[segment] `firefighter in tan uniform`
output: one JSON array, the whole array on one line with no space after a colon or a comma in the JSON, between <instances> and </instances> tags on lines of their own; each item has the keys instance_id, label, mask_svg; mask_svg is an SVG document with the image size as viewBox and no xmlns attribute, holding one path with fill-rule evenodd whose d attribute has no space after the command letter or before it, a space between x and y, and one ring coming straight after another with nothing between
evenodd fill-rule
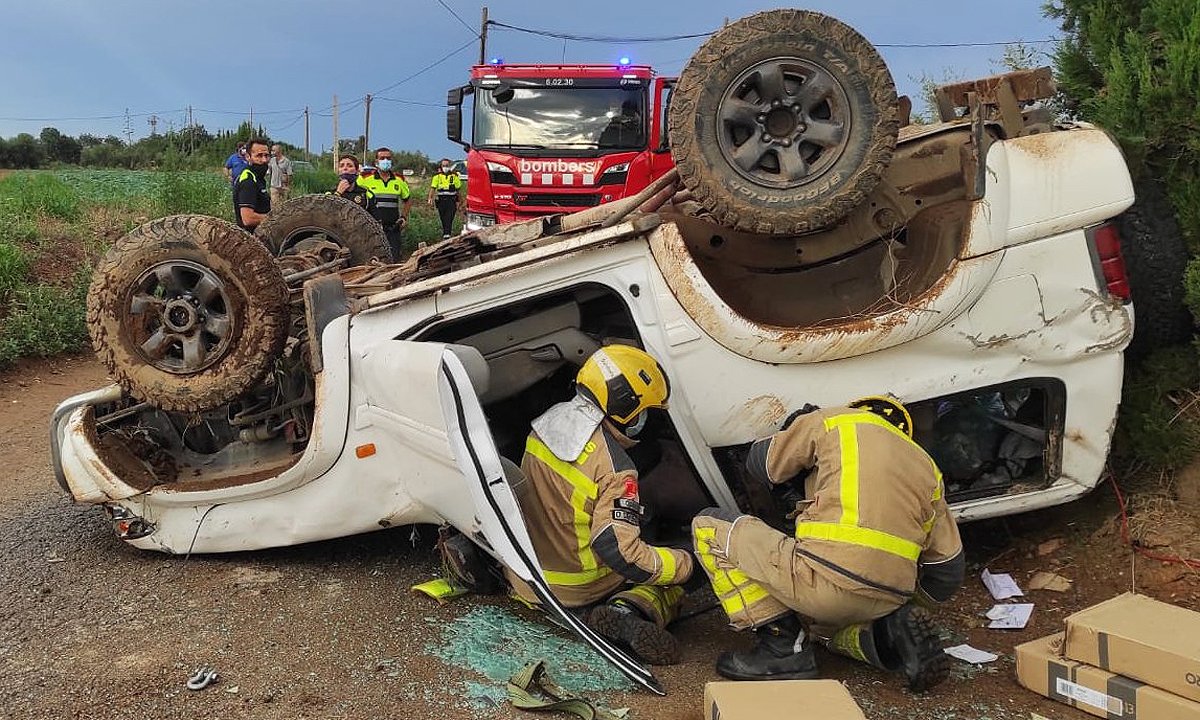
<instances>
[{"instance_id":1,"label":"firefighter in tan uniform","mask_svg":"<svg viewBox=\"0 0 1200 720\"><path fill-rule=\"evenodd\" d=\"M626 451L634 445L651 409L667 407L670 386L658 362L641 350L627 345L608 345L592 355L577 374L575 399L556 405L533 421L521 466L527 485L521 496L522 513L546 579L557 599L568 608L590 609L585 619L599 634L630 647L642 659L653 664L672 664L679 658L676 640L665 628L677 617L684 584L693 574L693 557L685 550L652 546L641 540L640 523L643 509L639 499L638 474ZM515 590L526 600L535 600L529 588L509 574Z\"/></svg>"},{"instance_id":2,"label":"firefighter in tan uniform","mask_svg":"<svg viewBox=\"0 0 1200 720\"><path fill-rule=\"evenodd\" d=\"M804 480L805 500L800 506L793 538L778 532L757 518L711 508L692 520L695 550L734 629L754 628L758 641L752 651L722 654L717 663L718 673L733 679L813 678L817 675L815 656L797 614L810 620L809 631L830 649L887 670L901 672L913 690L926 690L945 678L949 664L924 605L947 600L961 585L966 567L959 534L944 498L941 475L933 460L912 440L912 422L905 407L890 397L868 397L842 407L793 414L782 430L751 445L746 464L751 477L774 485L787 482L812 469Z\"/></svg>"}]
</instances>

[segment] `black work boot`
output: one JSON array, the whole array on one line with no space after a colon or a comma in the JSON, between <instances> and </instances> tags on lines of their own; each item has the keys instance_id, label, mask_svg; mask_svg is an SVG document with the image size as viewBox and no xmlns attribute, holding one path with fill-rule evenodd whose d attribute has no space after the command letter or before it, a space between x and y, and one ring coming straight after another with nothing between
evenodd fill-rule
<instances>
[{"instance_id":1,"label":"black work boot","mask_svg":"<svg viewBox=\"0 0 1200 720\"><path fill-rule=\"evenodd\" d=\"M679 662L679 650L677 641L671 633L645 617L639 609L632 605L618 600L593 608L586 623L599 634L630 649L641 659L652 665L671 665Z\"/></svg>"},{"instance_id":2,"label":"black work boot","mask_svg":"<svg viewBox=\"0 0 1200 720\"><path fill-rule=\"evenodd\" d=\"M949 657L945 654L943 642L937 633L931 615L923 608L910 604L906 604L890 614L874 622L873 626L877 629L877 638L883 640L896 670L905 676L909 688L915 692L923 692L944 681L949 674Z\"/></svg>"},{"instance_id":3,"label":"black work boot","mask_svg":"<svg viewBox=\"0 0 1200 720\"><path fill-rule=\"evenodd\" d=\"M720 655L716 664L717 673L727 678L739 680L812 679L819 675L811 642L804 641L800 650L796 650L796 641L802 628L796 615L789 615L755 629L757 643L749 652L725 652Z\"/></svg>"}]
</instances>

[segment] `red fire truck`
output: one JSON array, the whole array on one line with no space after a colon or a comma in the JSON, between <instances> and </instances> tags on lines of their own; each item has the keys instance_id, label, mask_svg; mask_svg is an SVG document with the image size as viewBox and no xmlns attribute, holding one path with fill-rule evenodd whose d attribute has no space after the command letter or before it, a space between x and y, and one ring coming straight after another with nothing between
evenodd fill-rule
<instances>
[{"instance_id":1,"label":"red fire truck","mask_svg":"<svg viewBox=\"0 0 1200 720\"><path fill-rule=\"evenodd\" d=\"M659 78L650 67L629 64L623 61L614 65L512 65L499 62L472 67L470 84L448 91L447 137L467 149L467 224L470 229L548 214L574 211L632 195L673 167L666 136L666 106L674 78ZM463 102L473 96L470 137L463 140Z\"/></svg>"}]
</instances>

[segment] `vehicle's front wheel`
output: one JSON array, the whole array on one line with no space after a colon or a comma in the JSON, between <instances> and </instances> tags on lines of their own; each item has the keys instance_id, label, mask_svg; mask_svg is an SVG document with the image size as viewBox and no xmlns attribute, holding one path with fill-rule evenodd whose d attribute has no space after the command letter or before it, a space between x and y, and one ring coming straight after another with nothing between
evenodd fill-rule
<instances>
[{"instance_id":1,"label":"vehicle's front wheel","mask_svg":"<svg viewBox=\"0 0 1200 720\"><path fill-rule=\"evenodd\" d=\"M672 153L683 183L719 224L750 233L792 235L819 230L840 220L865 200L879 182L892 158L899 131L896 90L890 72L875 48L856 31L832 17L809 11L784 9L758 13L724 27L703 44L685 66L671 100L669 118Z\"/></svg>"},{"instance_id":2,"label":"vehicle's front wheel","mask_svg":"<svg viewBox=\"0 0 1200 720\"><path fill-rule=\"evenodd\" d=\"M258 240L226 221L197 214L165 217L140 226L114 244L96 268L87 301L88 326L94 350L111 375L131 395L162 409L180 412L198 412L215 408L243 394L262 380L279 355L286 340L289 322L288 289L274 259Z\"/></svg>"}]
</instances>

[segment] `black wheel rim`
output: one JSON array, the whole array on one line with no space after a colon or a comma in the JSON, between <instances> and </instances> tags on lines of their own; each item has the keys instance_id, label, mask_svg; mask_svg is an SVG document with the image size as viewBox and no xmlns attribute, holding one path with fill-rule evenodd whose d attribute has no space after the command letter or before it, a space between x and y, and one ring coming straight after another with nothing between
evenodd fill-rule
<instances>
[{"instance_id":1,"label":"black wheel rim","mask_svg":"<svg viewBox=\"0 0 1200 720\"><path fill-rule=\"evenodd\" d=\"M738 174L757 185L778 189L796 188L820 178L842 155L848 142L852 121L848 94L841 82L825 67L802 58L782 57L762 61L743 72L726 90L718 106L718 143L723 157Z\"/></svg>"},{"instance_id":2,"label":"black wheel rim","mask_svg":"<svg viewBox=\"0 0 1200 720\"><path fill-rule=\"evenodd\" d=\"M231 312L231 299L224 282L208 268L190 261L173 260L156 264L142 273L129 296L127 323L136 352L151 366L171 374L193 374L211 366L224 357L238 331L238 322Z\"/></svg>"}]
</instances>

